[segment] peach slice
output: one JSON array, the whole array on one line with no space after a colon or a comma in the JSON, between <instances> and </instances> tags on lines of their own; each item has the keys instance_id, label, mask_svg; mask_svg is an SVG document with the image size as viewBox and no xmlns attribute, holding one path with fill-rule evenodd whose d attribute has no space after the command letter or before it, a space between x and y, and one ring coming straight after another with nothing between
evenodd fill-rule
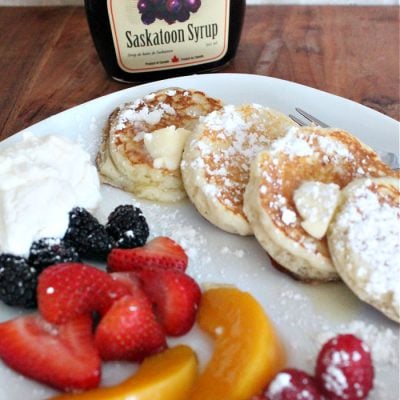
<instances>
[{"instance_id":1,"label":"peach slice","mask_svg":"<svg viewBox=\"0 0 400 400\"><path fill-rule=\"evenodd\" d=\"M211 335L215 340L215 347L211 359L195 383L189 399L193 400L243 400L248 399L260 392L284 365L285 357L282 345L272 324L261 306L250 294L235 288L221 287L207 290L203 294L198 315L198 322L201 328Z\"/></svg>"},{"instance_id":2,"label":"peach slice","mask_svg":"<svg viewBox=\"0 0 400 400\"><path fill-rule=\"evenodd\" d=\"M53 400L119 400L124 399L147 400L186 400L197 376L197 359L195 354L190 347L184 345L180 345L145 359L141 366L135 374L120 384L115 386L96 389L77 394L67 394L54 397Z\"/></svg>"}]
</instances>

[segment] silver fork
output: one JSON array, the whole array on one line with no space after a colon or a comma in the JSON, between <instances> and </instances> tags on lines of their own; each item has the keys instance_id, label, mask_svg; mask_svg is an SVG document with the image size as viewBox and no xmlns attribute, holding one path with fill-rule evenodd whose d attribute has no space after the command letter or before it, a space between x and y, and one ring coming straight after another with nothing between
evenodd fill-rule
<instances>
[{"instance_id":1,"label":"silver fork","mask_svg":"<svg viewBox=\"0 0 400 400\"><path fill-rule=\"evenodd\" d=\"M300 115L306 119L306 122L293 114L289 114L289 117L300 126L306 126L312 124L319 126L323 128L329 128L329 125L322 121L305 111L300 108L294 108ZM382 161L389 165L393 169L398 169L400 168L398 156L395 153L386 151L376 150Z\"/></svg>"}]
</instances>

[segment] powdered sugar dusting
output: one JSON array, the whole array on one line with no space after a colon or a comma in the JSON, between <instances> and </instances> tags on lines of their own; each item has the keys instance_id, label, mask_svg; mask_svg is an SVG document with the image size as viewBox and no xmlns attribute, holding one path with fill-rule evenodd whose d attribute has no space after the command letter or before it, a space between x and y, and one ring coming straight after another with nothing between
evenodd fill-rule
<instances>
[{"instance_id":1,"label":"powdered sugar dusting","mask_svg":"<svg viewBox=\"0 0 400 400\"><path fill-rule=\"evenodd\" d=\"M310 156L314 153L313 149L307 141L305 137L299 137L297 133L298 133L298 128L294 128L296 127L290 129L286 136L274 142L271 146L269 150L272 155L283 153L288 155L295 156Z\"/></svg>"},{"instance_id":2,"label":"powdered sugar dusting","mask_svg":"<svg viewBox=\"0 0 400 400\"><path fill-rule=\"evenodd\" d=\"M241 134L249 128L250 124L247 122L245 120L233 105L228 105L224 107L222 112L215 111L204 117L199 120L209 129L215 131L220 131L219 135L220 138L224 138L226 134L232 135L232 134L240 132ZM244 136L241 136L242 141Z\"/></svg>"},{"instance_id":3,"label":"powdered sugar dusting","mask_svg":"<svg viewBox=\"0 0 400 400\"><path fill-rule=\"evenodd\" d=\"M229 254L231 254L239 258L243 258L247 253L246 250L242 249L232 249L226 246L223 246L220 251L220 253L224 255Z\"/></svg>"},{"instance_id":4,"label":"powdered sugar dusting","mask_svg":"<svg viewBox=\"0 0 400 400\"><path fill-rule=\"evenodd\" d=\"M154 107L149 107L143 100L139 99L131 103L126 103L120 110L118 114L118 118L116 122L115 129L118 130L122 130L129 124L137 122L144 122L148 124L153 125L159 123L165 112L166 113L171 115L175 115L175 111L173 107L165 103L159 103L153 106Z\"/></svg>"},{"instance_id":5,"label":"powdered sugar dusting","mask_svg":"<svg viewBox=\"0 0 400 400\"><path fill-rule=\"evenodd\" d=\"M346 159L350 161L354 159L354 157L347 147L339 141L335 140L331 137L318 134L311 133L307 131L302 131L300 127L292 127L284 137L273 142L269 150L271 155L278 155L284 153L290 158L299 157L308 157L320 153L326 158L326 162L332 162L337 161L340 159Z\"/></svg>"},{"instance_id":6,"label":"powdered sugar dusting","mask_svg":"<svg viewBox=\"0 0 400 400\"><path fill-rule=\"evenodd\" d=\"M348 266L352 267L353 259L357 260L357 271L358 279L365 282L365 290L369 296L378 299L384 296L392 296L395 307L400 308L400 286L396 277L400 277L400 244L399 237L400 215L400 204L394 206L382 200L376 192L372 190L373 186L370 180L366 180L364 184L356 188L342 208L336 220L338 228L347 234L339 236L337 246L341 248L349 248L353 258L348 258Z\"/></svg>"},{"instance_id":7,"label":"powdered sugar dusting","mask_svg":"<svg viewBox=\"0 0 400 400\"><path fill-rule=\"evenodd\" d=\"M327 390L334 393L338 396L343 397L347 388L348 388L348 383L346 377L339 366L338 368L335 363L328 366L325 373L322 374ZM341 365L340 360L337 360L337 364ZM335 357L338 358L340 357Z\"/></svg>"},{"instance_id":8,"label":"powdered sugar dusting","mask_svg":"<svg viewBox=\"0 0 400 400\"><path fill-rule=\"evenodd\" d=\"M269 396L276 396L283 392L286 389L294 387L291 383L291 378L290 374L283 372L277 374L269 386L267 394Z\"/></svg>"},{"instance_id":9,"label":"powdered sugar dusting","mask_svg":"<svg viewBox=\"0 0 400 400\"><path fill-rule=\"evenodd\" d=\"M186 223L180 214L178 210L171 212L164 216L159 206L154 205L149 209L157 214L157 220L151 223L152 219L153 219L147 208L147 214L152 227L152 236L169 236L180 244L185 250L190 260L200 260L202 264L210 263L210 258L206 254L202 254L202 248L206 249L207 245L207 241L205 237L198 228L195 227Z\"/></svg>"},{"instance_id":10,"label":"powdered sugar dusting","mask_svg":"<svg viewBox=\"0 0 400 400\"><path fill-rule=\"evenodd\" d=\"M243 193L249 177L251 160L262 150L269 146L274 135L278 132L284 135L283 122L281 132L278 127L279 123L273 120L269 110L258 105L252 104L238 107L231 105L227 105L221 110L215 111L200 119L200 140L192 140L191 149L198 154L189 164L182 164L183 168L189 167L195 170L200 169L204 172L206 183L201 185L203 190L207 197L217 199L228 207L241 206L243 199Z\"/></svg>"},{"instance_id":11,"label":"powdered sugar dusting","mask_svg":"<svg viewBox=\"0 0 400 400\"><path fill-rule=\"evenodd\" d=\"M281 210L282 214L282 222L286 225L290 225L296 222L297 218L296 213L289 209L285 207L284 206Z\"/></svg>"}]
</instances>

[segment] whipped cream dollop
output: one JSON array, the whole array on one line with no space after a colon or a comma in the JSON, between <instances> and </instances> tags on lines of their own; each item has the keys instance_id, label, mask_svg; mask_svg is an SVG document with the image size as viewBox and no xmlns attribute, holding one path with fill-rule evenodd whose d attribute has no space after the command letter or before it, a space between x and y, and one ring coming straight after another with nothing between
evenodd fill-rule
<instances>
[{"instance_id":1,"label":"whipped cream dollop","mask_svg":"<svg viewBox=\"0 0 400 400\"><path fill-rule=\"evenodd\" d=\"M0 252L26 256L33 241L46 237L53 237L60 238L64 236L69 223L69 212L75 207L79 206L91 210L96 208L101 199L99 178L95 167L91 162L89 154L78 144L64 138L52 135L39 137L26 133L21 141L0 152Z\"/></svg>"}]
</instances>

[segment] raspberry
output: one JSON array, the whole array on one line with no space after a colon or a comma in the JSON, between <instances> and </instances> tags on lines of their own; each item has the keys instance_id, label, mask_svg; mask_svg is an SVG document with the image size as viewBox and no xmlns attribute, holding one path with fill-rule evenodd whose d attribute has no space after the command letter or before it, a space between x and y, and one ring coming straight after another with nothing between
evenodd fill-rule
<instances>
[{"instance_id":1,"label":"raspberry","mask_svg":"<svg viewBox=\"0 0 400 400\"><path fill-rule=\"evenodd\" d=\"M28 259L29 263L40 273L44 269L51 265L68 262L79 262L80 258L78 252L73 247L69 247L62 239L50 238L44 238L33 243L30 249L30 253Z\"/></svg>"},{"instance_id":2,"label":"raspberry","mask_svg":"<svg viewBox=\"0 0 400 400\"><path fill-rule=\"evenodd\" d=\"M106 227L107 232L115 241L115 246L119 248L132 248L142 246L145 244L149 235L149 228L145 218L141 210L131 205L120 205L109 215Z\"/></svg>"},{"instance_id":3,"label":"raspberry","mask_svg":"<svg viewBox=\"0 0 400 400\"><path fill-rule=\"evenodd\" d=\"M264 395L259 396L254 399L277 400L323 400L324 398L318 388L314 378L306 373L300 370L292 368L288 368L278 373L270 383L265 392Z\"/></svg>"},{"instance_id":4,"label":"raspberry","mask_svg":"<svg viewBox=\"0 0 400 400\"><path fill-rule=\"evenodd\" d=\"M319 385L329 396L333 400L361 400L366 398L373 385L374 372L371 355L369 350L365 343L351 333L337 336L325 343L320 352L317 359L316 370L316 378Z\"/></svg>"},{"instance_id":5,"label":"raspberry","mask_svg":"<svg viewBox=\"0 0 400 400\"><path fill-rule=\"evenodd\" d=\"M113 240L107 233L104 226L100 224L98 220L86 210L83 208L77 207L72 210L69 215L69 225L66 233L63 239L67 245L75 248L80 257L96 259L101 260L105 260L113 245Z\"/></svg>"},{"instance_id":6,"label":"raspberry","mask_svg":"<svg viewBox=\"0 0 400 400\"><path fill-rule=\"evenodd\" d=\"M0 299L6 304L12 306L21 306L27 308L35 308L37 303L36 301L37 273L36 269L29 265L27 259L9 254L0 254Z\"/></svg>"}]
</instances>

